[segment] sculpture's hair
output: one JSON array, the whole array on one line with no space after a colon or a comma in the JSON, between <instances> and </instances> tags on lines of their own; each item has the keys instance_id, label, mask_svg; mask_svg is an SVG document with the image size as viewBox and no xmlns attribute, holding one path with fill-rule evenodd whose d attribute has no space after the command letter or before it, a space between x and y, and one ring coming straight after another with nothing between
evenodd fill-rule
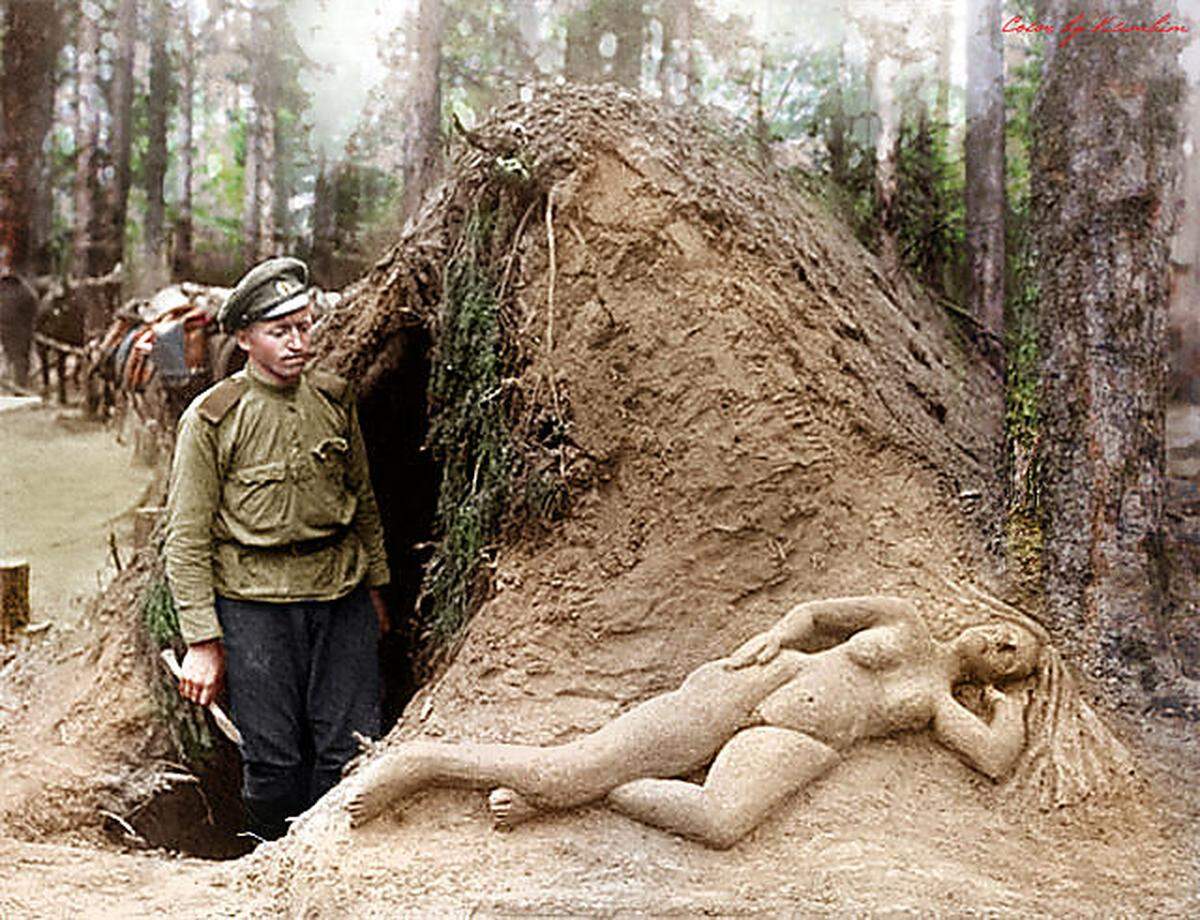
<instances>
[{"instance_id":1,"label":"sculpture's hair","mask_svg":"<svg viewBox=\"0 0 1200 920\"><path fill-rule=\"evenodd\" d=\"M1134 762L1128 750L1100 719L1081 694L1077 682L1050 641L1047 631L1027 613L968 585L966 590L995 616L1019 626L1036 637L1041 646L1036 672L1036 684L1026 715L1027 742L1009 781L1042 810L1059 808L1110 797L1128 791L1135 774Z\"/></svg>"}]
</instances>

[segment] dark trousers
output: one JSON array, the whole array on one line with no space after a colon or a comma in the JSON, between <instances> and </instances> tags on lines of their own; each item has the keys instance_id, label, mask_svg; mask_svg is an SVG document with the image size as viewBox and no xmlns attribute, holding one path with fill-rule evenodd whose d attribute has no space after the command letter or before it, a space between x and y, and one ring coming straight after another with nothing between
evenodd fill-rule
<instances>
[{"instance_id":1,"label":"dark trousers","mask_svg":"<svg viewBox=\"0 0 1200 920\"><path fill-rule=\"evenodd\" d=\"M254 832L270 840L286 833L286 819L303 812L339 781L342 768L359 750L353 731L373 738L379 734L381 692L378 659L378 622L366 588L361 586L341 599L325 602L264 603L217 597L216 606L224 637L231 716L243 736L243 796Z\"/></svg>"}]
</instances>

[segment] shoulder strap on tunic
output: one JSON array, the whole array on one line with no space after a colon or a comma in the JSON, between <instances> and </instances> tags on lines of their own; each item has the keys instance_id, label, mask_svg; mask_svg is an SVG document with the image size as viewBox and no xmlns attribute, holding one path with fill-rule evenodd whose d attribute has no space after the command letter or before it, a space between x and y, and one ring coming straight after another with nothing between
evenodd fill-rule
<instances>
[{"instance_id":1,"label":"shoulder strap on tunic","mask_svg":"<svg viewBox=\"0 0 1200 920\"><path fill-rule=\"evenodd\" d=\"M233 406L237 403L244 393L247 387L247 382L244 378L232 377L223 380L210 389L200 402L197 408L198 414L207 421L213 424L218 424Z\"/></svg>"},{"instance_id":2,"label":"shoulder strap on tunic","mask_svg":"<svg viewBox=\"0 0 1200 920\"><path fill-rule=\"evenodd\" d=\"M310 380L315 387L330 397L336 402L344 404L350 393L350 384L345 378L327 371L313 370L310 374Z\"/></svg>"}]
</instances>

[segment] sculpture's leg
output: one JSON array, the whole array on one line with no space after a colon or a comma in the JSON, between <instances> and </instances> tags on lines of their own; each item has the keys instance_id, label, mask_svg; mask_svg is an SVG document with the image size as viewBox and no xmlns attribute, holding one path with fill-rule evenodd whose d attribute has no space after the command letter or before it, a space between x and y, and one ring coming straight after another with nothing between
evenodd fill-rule
<instances>
[{"instance_id":1,"label":"sculpture's leg","mask_svg":"<svg viewBox=\"0 0 1200 920\"><path fill-rule=\"evenodd\" d=\"M536 809L562 809L597 800L616 787L640 777L679 776L706 764L746 721L754 705L796 672L800 655L785 652L769 665L728 671L720 662L706 664L694 671L678 690L647 700L596 731L564 745L549 747L503 744L446 744L414 742L399 746L365 767L357 779L361 790L348 803L353 825L360 825L380 814L388 805L428 785L480 788L506 787L520 794L524 804Z\"/></svg>"},{"instance_id":2,"label":"sculpture's leg","mask_svg":"<svg viewBox=\"0 0 1200 920\"><path fill-rule=\"evenodd\" d=\"M712 765L703 786L678 780L638 779L614 789L606 799L611 806L636 820L686 836L721 850L733 845L793 794L831 768L840 757L834 749L802 733L786 729L763 726L741 731L723 748Z\"/></svg>"}]
</instances>

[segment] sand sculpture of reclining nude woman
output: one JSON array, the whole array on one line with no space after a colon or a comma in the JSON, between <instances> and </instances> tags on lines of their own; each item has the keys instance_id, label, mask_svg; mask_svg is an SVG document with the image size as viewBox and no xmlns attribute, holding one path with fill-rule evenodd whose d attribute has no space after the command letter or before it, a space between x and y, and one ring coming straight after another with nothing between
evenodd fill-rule
<instances>
[{"instance_id":1,"label":"sand sculpture of reclining nude woman","mask_svg":"<svg viewBox=\"0 0 1200 920\"><path fill-rule=\"evenodd\" d=\"M721 848L730 847L804 786L826 773L855 743L900 732L926 730L970 766L997 781L1013 770L1027 745L1026 711L1031 685L1053 680L1043 637L1009 619L969 628L947 643L936 641L910 601L885 596L810 601L796 606L772 628L751 638L727 657L701 665L676 690L642 702L592 734L555 746L410 741L393 746L363 768L349 806L352 826L362 825L421 788L436 786L492 789L488 802L497 826L511 826L542 811L564 809L602 800L633 819ZM1075 739L1088 735L1098 746L1120 746L1087 709ZM960 703L953 690L963 682L983 687L985 718ZM1062 792L1062 779L1079 771L1043 763L1027 770L1050 775ZM679 779L708 765L703 784ZM1086 791L1098 777L1080 776L1074 782Z\"/></svg>"}]
</instances>

